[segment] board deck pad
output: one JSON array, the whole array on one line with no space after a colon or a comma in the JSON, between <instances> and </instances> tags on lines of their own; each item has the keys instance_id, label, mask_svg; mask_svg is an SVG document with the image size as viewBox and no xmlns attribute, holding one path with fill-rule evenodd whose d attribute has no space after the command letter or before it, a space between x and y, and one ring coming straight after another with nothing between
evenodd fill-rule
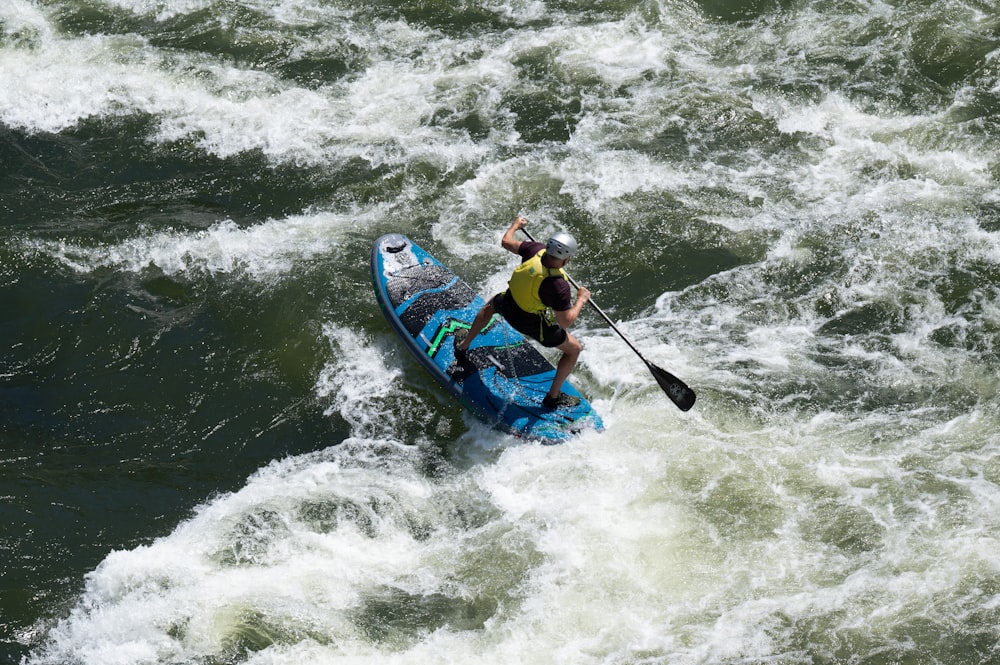
<instances>
[{"instance_id":1,"label":"board deck pad","mask_svg":"<svg viewBox=\"0 0 1000 665\"><path fill-rule=\"evenodd\" d=\"M395 233L380 237L373 245L371 264L373 284L380 307L390 324L425 368L471 412L491 426L518 436L548 443L561 442L586 429L603 429L602 421L589 402L566 380L562 392L580 398L580 404L570 409L550 409L541 405L555 374L555 368L528 339L496 315L475 339L464 360L459 360L454 353L456 334L463 335L485 302L472 288L425 250L402 234Z\"/></svg>"}]
</instances>

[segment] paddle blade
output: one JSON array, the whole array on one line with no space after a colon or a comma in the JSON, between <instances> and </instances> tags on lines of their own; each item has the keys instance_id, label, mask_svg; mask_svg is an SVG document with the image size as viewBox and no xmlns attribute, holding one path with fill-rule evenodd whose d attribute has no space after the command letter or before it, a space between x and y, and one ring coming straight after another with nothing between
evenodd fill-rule
<instances>
[{"instance_id":1,"label":"paddle blade","mask_svg":"<svg viewBox=\"0 0 1000 665\"><path fill-rule=\"evenodd\" d=\"M667 371L647 361L646 364L659 385L671 400L683 411L688 411L694 405L696 398L695 392L691 389L682 381Z\"/></svg>"}]
</instances>

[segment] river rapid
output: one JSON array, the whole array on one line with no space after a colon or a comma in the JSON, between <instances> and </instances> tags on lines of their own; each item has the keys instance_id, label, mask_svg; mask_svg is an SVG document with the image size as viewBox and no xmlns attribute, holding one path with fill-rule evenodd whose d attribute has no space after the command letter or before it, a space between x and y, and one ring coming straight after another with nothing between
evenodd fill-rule
<instances>
[{"instance_id":1,"label":"river rapid","mask_svg":"<svg viewBox=\"0 0 1000 665\"><path fill-rule=\"evenodd\" d=\"M0 442L0 661L30 665L425 663L672 665L853 663L859 665L1000 663L1000 137L1000 13L995 3L975 0L682 0L550 2L535 0L8 0L0 5ZM572 382L593 400L607 427L554 447L519 441L480 424L436 386L393 335L374 301L368 263L372 241L388 231L409 234L486 296L502 288L516 259L499 248L500 235L517 213L528 218L533 236L567 229L582 245L569 270L650 360L684 379L700 396L690 413L676 410L639 360L597 314L585 313L573 330L586 345Z\"/></svg>"}]
</instances>

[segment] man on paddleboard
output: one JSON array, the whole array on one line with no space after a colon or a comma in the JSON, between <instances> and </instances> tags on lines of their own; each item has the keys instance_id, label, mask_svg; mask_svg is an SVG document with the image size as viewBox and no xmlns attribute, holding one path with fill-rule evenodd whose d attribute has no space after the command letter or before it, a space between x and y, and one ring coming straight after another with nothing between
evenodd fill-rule
<instances>
[{"instance_id":1,"label":"man on paddleboard","mask_svg":"<svg viewBox=\"0 0 1000 665\"><path fill-rule=\"evenodd\" d=\"M517 240L514 235L528 223L523 217L518 215L504 234L501 243L503 248L520 256L523 262L514 270L507 290L494 296L478 313L467 336L455 345L456 355L461 361L474 339L497 312L503 316L512 327L539 342L542 346L558 348L562 352L551 387L542 403L547 408L569 408L579 404L579 399L561 392L562 385L576 365L582 346L580 342L566 330L575 322L591 294L585 287L579 287L575 303L573 302L569 282L563 270L577 251L577 243L571 235L564 232L556 233L545 243Z\"/></svg>"}]
</instances>

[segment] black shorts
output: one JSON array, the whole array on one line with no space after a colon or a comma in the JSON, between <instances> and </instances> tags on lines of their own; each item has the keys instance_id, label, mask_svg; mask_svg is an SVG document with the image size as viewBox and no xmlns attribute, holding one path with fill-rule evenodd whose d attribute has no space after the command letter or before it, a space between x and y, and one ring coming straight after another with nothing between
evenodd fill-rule
<instances>
[{"instance_id":1,"label":"black shorts","mask_svg":"<svg viewBox=\"0 0 1000 665\"><path fill-rule=\"evenodd\" d=\"M492 302L495 312L501 314L510 325L523 334L537 341L545 347L558 347L566 341L568 335L565 329L555 323L548 322L540 315L527 312L521 309L507 293L503 292L494 296Z\"/></svg>"}]
</instances>

